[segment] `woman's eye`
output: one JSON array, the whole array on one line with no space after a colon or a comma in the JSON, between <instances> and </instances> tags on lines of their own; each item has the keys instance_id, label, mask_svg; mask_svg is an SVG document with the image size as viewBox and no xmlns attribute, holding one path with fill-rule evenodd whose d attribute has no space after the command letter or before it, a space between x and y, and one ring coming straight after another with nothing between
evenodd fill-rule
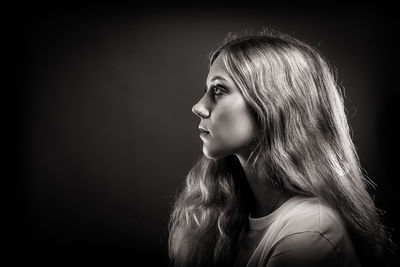
<instances>
[{"instance_id":1,"label":"woman's eye","mask_svg":"<svg viewBox=\"0 0 400 267\"><path fill-rule=\"evenodd\" d=\"M205 94L207 94L207 92L210 91L211 95L216 96L222 95L222 94L226 92L225 88L223 86L219 85L214 85L212 86L208 89L210 90L204 89Z\"/></svg>"},{"instance_id":2,"label":"woman's eye","mask_svg":"<svg viewBox=\"0 0 400 267\"><path fill-rule=\"evenodd\" d=\"M219 86L214 86L213 85L212 90L213 95L221 95L223 93L223 89Z\"/></svg>"}]
</instances>

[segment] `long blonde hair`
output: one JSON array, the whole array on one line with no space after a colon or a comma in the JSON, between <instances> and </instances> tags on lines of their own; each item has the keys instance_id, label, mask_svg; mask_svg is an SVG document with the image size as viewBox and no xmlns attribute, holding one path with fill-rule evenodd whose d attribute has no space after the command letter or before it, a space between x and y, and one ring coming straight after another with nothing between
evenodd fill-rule
<instances>
[{"instance_id":1,"label":"long blonde hair","mask_svg":"<svg viewBox=\"0 0 400 267\"><path fill-rule=\"evenodd\" d=\"M254 149L248 160L250 164L278 187L284 188L298 193L317 197L325 201L340 213L347 225L360 259L365 263L381 258L386 245L389 241L378 211L367 189L373 183L362 174L358 157L352 141L343 103L343 97L329 66L319 53L308 45L290 36L274 31L265 31L259 34L230 38L211 55L210 67L217 57L221 57L225 66L257 120L258 128L254 142ZM209 159L202 156L187 176L186 184L176 201L170 220L169 253L173 264L177 266L216 266L231 265L234 260L234 256L247 225L247 217L252 201L252 195L240 164L235 156L230 156L220 159Z\"/></svg>"}]
</instances>

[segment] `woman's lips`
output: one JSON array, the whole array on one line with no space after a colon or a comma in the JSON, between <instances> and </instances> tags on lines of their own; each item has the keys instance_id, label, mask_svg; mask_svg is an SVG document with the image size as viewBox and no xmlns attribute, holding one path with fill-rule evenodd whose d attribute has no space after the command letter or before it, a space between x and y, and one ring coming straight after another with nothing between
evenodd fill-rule
<instances>
[{"instance_id":1,"label":"woman's lips","mask_svg":"<svg viewBox=\"0 0 400 267\"><path fill-rule=\"evenodd\" d=\"M209 133L210 133L205 127L201 126L199 126L199 128L200 132Z\"/></svg>"},{"instance_id":2,"label":"woman's lips","mask_svg":"<svg viewBox=\"0 0 400 267\"><path fill-rule=\"evenodd\" d=\"M200 133L200 137L204 137L208 135L209 134L211 133L204 127L203 126L199 126Z\"/></svg>"},{"instance_id":3,"label":"woman's lips","mask_svg":"<svg viewBox=\"0 0 400 267\"><path fill-rule=\"evenodd\" d=\"M200 132L199 136L202 141L205 142L206 142L207 139L208 141L209 133L210 132L206 132L202 131L203 132Z\"/></svg>"}]
</instances>

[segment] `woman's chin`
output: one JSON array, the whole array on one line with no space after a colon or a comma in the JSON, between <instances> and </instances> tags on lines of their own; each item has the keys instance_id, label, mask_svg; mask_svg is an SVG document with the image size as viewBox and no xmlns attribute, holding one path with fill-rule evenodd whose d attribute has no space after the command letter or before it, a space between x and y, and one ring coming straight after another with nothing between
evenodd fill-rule
<instances>
[{"instance_id":1,"label":"woman's chin","mask_svg":"<svg viewBox=\"0 0 400 267\"><path fill-rule=\"evenodd\" d=\"M222 151L210 150L205 146L203 146L203 152L204 156L210 159L219 159L227 156L228 154Z\"/></svg>"},{"instance_id":2,"label":"woman's chin","mask_svg":"<svg viewBox=\"0 0 400 267\"><path fill-rule=\"evenodd\" d=\"M216 152L208 149L207 148L207 147L203 145L203 150L202 150L205 157L209 158L210 159L217 159L218 157L219 156L215 153Z\"/></svg>"}]
</instances>

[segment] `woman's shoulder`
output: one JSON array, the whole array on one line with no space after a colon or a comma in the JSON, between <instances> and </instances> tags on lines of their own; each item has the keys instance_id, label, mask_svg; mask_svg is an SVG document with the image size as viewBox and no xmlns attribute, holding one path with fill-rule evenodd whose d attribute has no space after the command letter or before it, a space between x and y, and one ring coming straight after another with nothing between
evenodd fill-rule
<instances>
[{"instance_id":1,"label":"woman's shoulder","mask_svg":"<svg viewBox=\"0 0 400 267\"><path fill-rule=\"evenodd\" d=\"M303 232L317 232L324 235L329 233L333 233L336 235L346 231L344 222L340 214L323 201L316 197L310 197L298 195L287 201L286 205L274 223L278 227L282 227L281 231L287 232L287 234L293 234Z\"/></svg>"},{"instance_id":2,"label":"woman's shoulder","mask_svg":"<svg viewBox=\"0 0 400 267\"><path fill-rule=\"evenodd\" d=\"M270 261L268 266L301 266L358 266L357 258L352 243L340 214L316 197L296 196L290 199L279 208L274 221L264 233L264 235L256 252L260 256L258 263ZM264 266L257 263L255 266Z\"/></svg>"},{"instance_id":3,"label":"woman's shoulder","mask_svg":"<svg viewBox=\"0 0 400 267\"><path fill-rule=\"evenodd\" d=\"M358 266L358 261L351 239L346 228L344 221L339 213L332 208L323 201L315 197L310 197L298 196L290 200L283 214L277 218L273 227L272 231L277 231L276 238L272 250L274 255L292 255L289 257L279 257L275 260L279 260L295 259L302 255L303 263L309 263L309 266L314 266L310 261L317 263L326 262L334 262L341 266ZM320 255L320 259L316 256Z\"/></svg>"}]
</instances>

